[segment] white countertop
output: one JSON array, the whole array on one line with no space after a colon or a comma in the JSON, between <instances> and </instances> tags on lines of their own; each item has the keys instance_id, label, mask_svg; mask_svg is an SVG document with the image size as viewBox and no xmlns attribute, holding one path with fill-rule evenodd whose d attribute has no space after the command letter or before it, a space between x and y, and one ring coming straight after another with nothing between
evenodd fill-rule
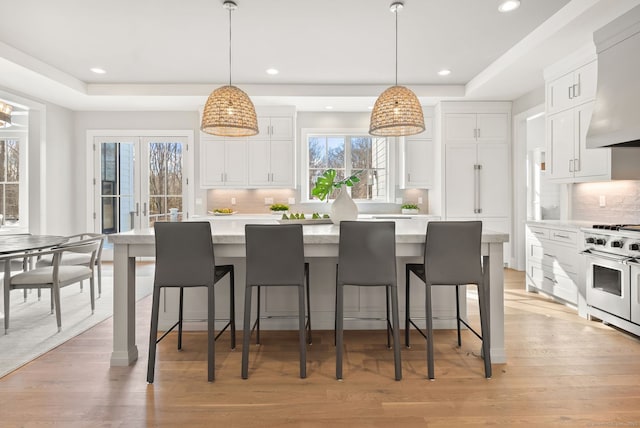
<instances>
[{"instance_id":1,"label":"white countertop","mask_svg":"<svg viewBox=\"0 0 640 428\"><path fill-rule=\"evenodd\" d=\"M261 215L236 215L230 216L216 216L195 218L191 221L211 221L213 240L215 244L244 244L244 225L249 224L278 224L278 216L269 214ZM396 218L391 219L396 222L396 242L400 244L407 244L424 243L429 216L405 218ZM318 225L303 225L304 240L305 244L337 244L339 236L339 226L332 224L322 224ZM153 228L143 231L133 231L117 234L108 235L109 241L115 244L154 244ZM483 229L482 242L489 243L508 242L508 234ZM362 215L359 219L370 221L384 221L384 218L372 218L373 215Z\"/></svg>"},{"instance_id":2,"label":"white countertop","mask_svg":"<svg viewBox=\"0 0 640 428\"><path fill-rule=\"evenodd\" d=\"M590 228L595 222L585 221L563 220L527 220L526 224L543 226L544 227L554 227L566 229L573 229Z\"/></svg>"}]
</instances>

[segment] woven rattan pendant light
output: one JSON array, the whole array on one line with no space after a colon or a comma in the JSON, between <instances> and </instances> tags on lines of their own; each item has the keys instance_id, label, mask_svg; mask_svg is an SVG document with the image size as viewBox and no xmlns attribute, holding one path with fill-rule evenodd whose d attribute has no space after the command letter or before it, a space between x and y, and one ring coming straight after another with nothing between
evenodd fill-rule
<instances>
[{"instance_id":1,"label":"woven rattan pendant light","mask_svg":"<svg viewBox=\"0 0 640 428\"><path fill-rule=\"evenodd\" d=\"M0 101L0 128L4 128L8 127L12 125L11 118L11 114L13 109L11 105L4 103Z\"/></svg>"},{"instance_id":2,"label":"woven rattan pendant light","mask_svg":"<svg viewBox=\"0 0 640 428\"><path fill-rule=\"evenodd\" d=\"M398 59L398 13L404 6L402 2L395 2L391 4L390 9L395 15L395 85L385 90L377 99L371 114L369 134L377 136L406 136L420 133L425 130L423 111L417 96L409 89L403 86L398 86L397 81Z\"/></svg>"},{"instance_id":3,"label":"woven rattan pendant light","mask_svg":"<svg viewBox=\"0 0 640 428\"><path fill-rule=\"evenodd\" d=\"M204 108L201 126L203 132L219 136L242 137L255 135L259 133L255 108L249 97L245 92L231 84L231 12L237 9L237 2L226 0L223 4L224 8L229 11L229 85L223 86L213 91L208 98Z\"/></svg>"}]
</instances>

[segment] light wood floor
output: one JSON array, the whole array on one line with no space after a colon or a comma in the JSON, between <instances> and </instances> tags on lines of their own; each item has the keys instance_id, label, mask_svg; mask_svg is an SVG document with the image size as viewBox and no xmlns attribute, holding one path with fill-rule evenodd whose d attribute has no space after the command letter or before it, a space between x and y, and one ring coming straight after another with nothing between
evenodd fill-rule
<instances>
[{"instance_id":1,"label":"light wood floor","mask_svg":"<svg viewBox=\"0 0 640 428\"><path fill-rule=\"evenodd\" d=\"M465 334L462 348L455 347L455 333L441 330L436 333L436 381L427 381L424 342L415 334L413 348L402 350L404 380L393 381L393 353L385 348L384 332L345 332L346 347L344 381L335 381L335 355L332 332L314 332L314 342L308 353L308 378L303 380L298 377L296 332L264 332L262 347L251 346L249 380L240 379L240 348L230 352L226 338L217 343L216 382L206 382L206 346L204 333L187 333L182 353L175 350L175 338L169 338L160 345L154 385L145 382L150 298L138 303L137 341L141 359L129 368L109 368L112 323L110 319L0 380L0 427L139 427L150 426L175 427L461 427L488 425L503 427L640 427L640 340L606 326L579 318L574 311L537 295L524 292L523 272L506 271L505 320L508 363L493 366L493 379L484 379L482 362L477 356L479 341Z\"/></svg>"}]
</instances>

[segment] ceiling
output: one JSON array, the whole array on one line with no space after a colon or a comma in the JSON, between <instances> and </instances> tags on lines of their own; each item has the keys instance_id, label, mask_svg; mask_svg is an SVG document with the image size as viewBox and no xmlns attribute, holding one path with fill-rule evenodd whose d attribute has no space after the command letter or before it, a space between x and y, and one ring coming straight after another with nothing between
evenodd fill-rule
<instances>
[{"instance_id":1,"label":"ceiling","mask_svg":"<svg viewBox=\"0 0 640 428\"><path fill-rule=\"evenodd\" d=\"M0 87L76 110L194 110L203 105L209 92L228 81L229 16L219 0L111 0L107 2L80 0L26 0L16 1L0 0L1 10L10 11L0 28ZM412 88L426 106L440 99L515 99L543 84L542 69L591 42L591 32L640 3L638 0L523 0L520 9L506 14L497 11L499 0L405 0L405 7L398 16L398 83ZM299 110L323 110L330 104L337 111L366 111L382 90L394 83L394 16L389 10L390 0L238 0L238 10L232 13L232 82L247 92L257 105L296 105ZM89 69L99 66L108 72L99 76ZM444 78L436 73L444 67L453 71ZM272 66L281 72L273 77L264 71Z\"/></svg>"}]
</instances>

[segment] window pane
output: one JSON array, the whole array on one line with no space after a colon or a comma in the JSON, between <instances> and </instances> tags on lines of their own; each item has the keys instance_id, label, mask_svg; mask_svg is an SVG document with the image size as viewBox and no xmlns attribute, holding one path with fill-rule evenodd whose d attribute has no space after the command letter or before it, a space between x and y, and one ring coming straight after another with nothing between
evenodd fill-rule
<instances>
[{"instance_id":1,"label":"window pane","mask_svg":"<svg viewBox=\"0 0 640 428\"><path fill-rule=\"evenodd\" d=\"M19 148L18 141L14 140L6 140L5 143L6 147L7 161L6 169L7 179L8 182L19 182Z\"/></svg>"},{"instance_id":2,"label":"window pane","mask_svg":"<svg viewBox=\"0 0 640 428\"><path fill-rule=\"evenodd\" d=\"M6 155L5 146L5 141L1 140L0 141L0 182L4 182L6 180L5 171L6 171L5 164L5 153ZM3 212L1 211L0 211L1 214Z\"/></svg>"},{"instance_id":3,"label":"window pane","mask_svg":"<svg viewBox=\"0 0 640 428\"><path fill-rule=\"evenodd\" d=\"M167 189L168 195L182 195L182 186L183 173L182 169L183 161L182 143L168 143L167 146Z\"/></svg>"},{"instance_id":4,"label":"window pane","mask_svg":"<svg viewBox=\"0 0 640 428\"><path fill-rule=\"evenodd\" d=\"M368 137L351 137L351 158L352 168L355 170L359 170L372 167L371 163L372 153L372 139Z\"/></svg>"},{"instance_id":5,"label":"window pane","mask_svg":"<svg viewBox=\"0 0 640 428\"><path fill-rule=\"evenodd\" d=\"M5 222L17 222L19 219L19 197L18 184L7 184L5 187Z\"/></svg>"},{"instance_id":6,"label":"window pane","mask_svg":"<svg viewBox=\"0 0 640 428\"><path fill-rule=\"evenodd\" d=\"M309 168L322 168L326 167L327 162L326 151L326 138L322 137L309 137Z\"/></svg>"},{"instance_id":7,"label":"window pane","mask_svg":"<svg viewBox=\"0 0 640 428\"><path fill-rule=\"evenodd\" d=\"M167 151L165 145L161 143L151 143L149 146L149 195L162 195L166 194L166 173Z\"/></svg>"},{"instance_id":8,"label":"window pane","mask_svg":"<svg viewBox=\"0 0 640 428\"><path fill-rule=\"evenodd\" d=\"M327 140L327 168L345 168L345 137L329 137Z\"/></svg>"},{"instance_id":9,"label":"window pane","mask_svg":"<svg viewBox=\"0 0 640 428\"><path fill-rule=\"evenodd\" d=\"M182 197L176 196L169 196L171 197L167 197L166 212L169 212L169 209L173 208L177 208L180 214L183 210L182 201Z\"/></svg>"}]
</instances>

